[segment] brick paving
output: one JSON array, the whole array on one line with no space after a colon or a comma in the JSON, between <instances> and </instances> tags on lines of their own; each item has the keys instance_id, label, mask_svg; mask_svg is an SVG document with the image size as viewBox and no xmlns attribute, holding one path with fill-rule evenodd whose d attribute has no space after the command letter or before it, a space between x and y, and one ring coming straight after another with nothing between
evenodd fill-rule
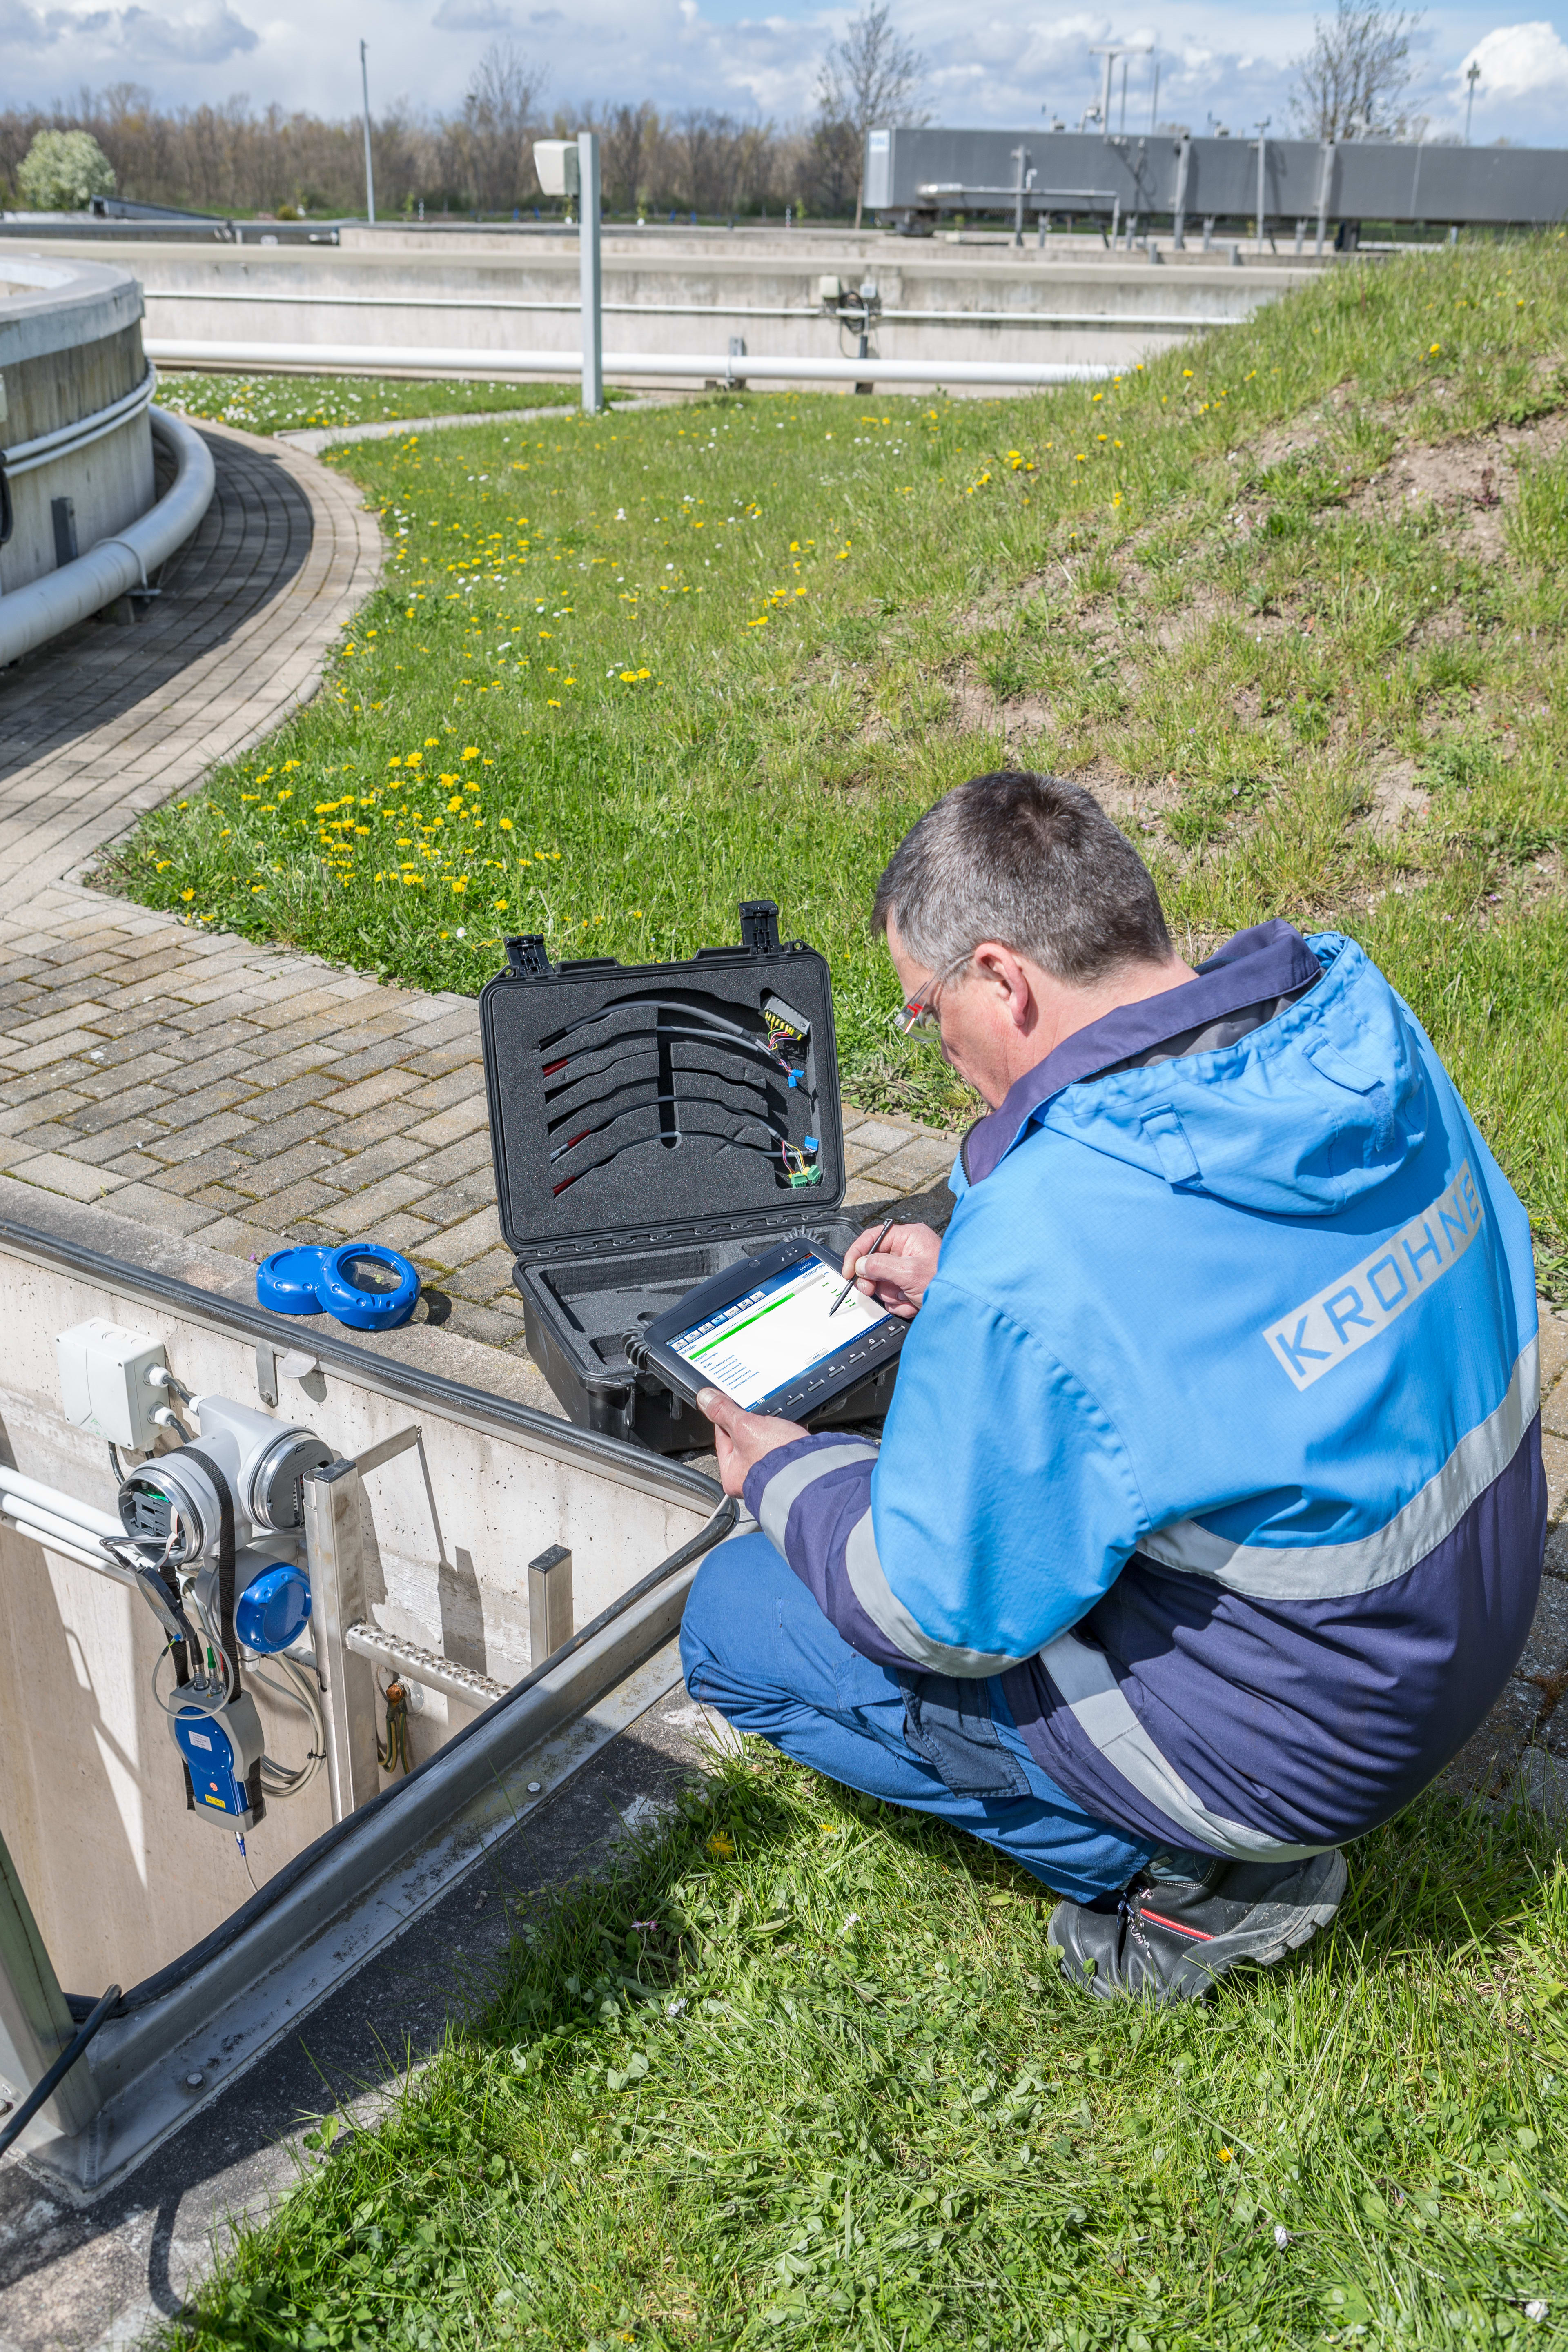
<instances>
[{"instance_id":1,"label":"brick paving","mask_svg":"<svg viewBox=\"0 0 1568 2352\"><path fill-rule=\"evenodd\" d=\"M211 426L219 492L200 532L168 572L151 617L133 628L90 624L0 677L0 1174L245 1261L289 1241L375 1237L406 1252L450 1299L453 1331L521 1357L523 1317L496 1217L475 1002L391 987L311 958L213 934L83 886L80 869L151 805L197 784L211 763L255 744L315 689L325 652L376 580L379 530L352 485L300 451ZM1529 1652L1493 1717L1449 1772L1451 1783L1497 1796L1521 1778L1538 1801L1568 1800L1568 1323L1542 1307L1542 1393L1552 1534L1545 1593ZM850 1205L924 1192L947 1173L952 1139L896 1117L845 1108Z\"/></svg>"}]
</instances>

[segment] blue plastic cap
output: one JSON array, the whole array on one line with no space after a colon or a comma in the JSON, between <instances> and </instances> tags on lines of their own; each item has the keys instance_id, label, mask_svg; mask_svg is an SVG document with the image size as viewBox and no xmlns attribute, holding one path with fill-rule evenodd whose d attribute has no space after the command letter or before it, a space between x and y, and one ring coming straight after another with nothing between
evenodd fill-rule
<instances>
[{"instance_id":1,"label":"blue plastic cap","mask_svg":"<svg viewBox=\"0 0 1568 2352\"><path fill-rule=\"evenodd\" d=\"M321 1306L350 1328L375 1332L396 1328L407 1321L417 1300L420 1286L418 1272L405 1257L385 1246L368 1242L358 1242L321 1253L324 1263L315 1286ZM394 1278L389 1287L374 1287L355 1279L355 1269L368 1265L383 1269Z\"/></svg>"},{"instance_id":2,"label":"blue plastic cap","mask_svg":"<svg viewBox=\"0 0 1568 2352\"><path fill-rule=\"evenodd\" d=\"M258 1304L281 1315L306 1316L327 1312L351 1328L376 1331L397 1328L410 1318L420 1291L418 1272L405 1257L380 1244L362 1241L340 1247L298 1246L272 1253L257 1266ZM368 1264L384 1268L393 1278L387 1287L371 1287L355 1279L355 1267Z\"/></svg>"},{"instance_id":3,"label":"blue plastic cap","mask_svg":"<svg viewBox=\"0 0 1568 2352\"><path fill-rule=\"evenodd\" d=\"M283 1315L315 1315L322 1310L316 1285L331 1252L321 1246L296 1246L273 1253L259 1263L257 1272L257 1294L258 1305Z\"/></svg>"},{"instance_id":4,"label":"blue plastic cap","mask_svg":"<svg viewBox=\"0 0 1568 2352\"><path fill-rule=\"evenodd\" d=\"M809 1151L815 1152L820 1150L820 1143L818 1139L811 1135L805 1135L802 1139L802 1148Z\"/></svg>"},{"instance_id":5,"label":"blue plastic cap","mask_svg":"<svg viewBox=\"0 0 1568 2352\"><path fill-rule=\"evenodd\" d=\"M302 1570L287 1563L279 1563L266 1570L249 1582L235 1602L235 1626L238 1640L253 1652L268 1655L286 1649L297 1639L310 1619L311 1603L310 1588Z\"/></svg>"}]
</instances>

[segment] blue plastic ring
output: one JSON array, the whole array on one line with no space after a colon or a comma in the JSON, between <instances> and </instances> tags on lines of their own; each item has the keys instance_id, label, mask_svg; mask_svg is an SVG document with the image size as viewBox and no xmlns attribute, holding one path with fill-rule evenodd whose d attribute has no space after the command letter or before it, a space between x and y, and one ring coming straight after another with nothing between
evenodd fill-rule
<instances>
[{"instance_id":1,"label":"blue plastic ring","mask_svg":"<svg viewBox=\"0 0 1568 2352\"><path fill-rule=\"evenodd\" d=\"M278 1313L293 1316L315 1315L323 1309L317 1285L331 1252L321 1246L295 1246L272 1253L258 1265L257 1272L257 1294L258 1304Z\"/></svg>"},{"instance_id":2,"label":"blue plastic ring","mask_svg":"<svg viewBox=\"0 0 1568 2352\"><path fill-rule=\"evenodd\" d=\"M401 1255L383 1245L362 1242L319 1253L323 1262L314 1286L321 1307L352 1328L377 1332L399 1327L410 1318L419 1293L419 1276L414 1265ZM365 1291L350 1281L347 1270L353 1263L366 1261L387 1268L397 1277L395 1288L384 1291Z\"/></svg>"}]
</instances>

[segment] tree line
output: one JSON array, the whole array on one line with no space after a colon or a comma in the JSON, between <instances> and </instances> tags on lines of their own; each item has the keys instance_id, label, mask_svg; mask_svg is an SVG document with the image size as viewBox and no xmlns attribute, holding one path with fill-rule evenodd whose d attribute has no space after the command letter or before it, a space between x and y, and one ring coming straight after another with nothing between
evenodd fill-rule
<instances>
[{"instance_id":1,"label":"tree line","mask_svg":"<svg viewBox=\"0 0 1568 2352\"><path fill-rule=\"evenodd\" d=\"M486 52L458 110L447 115L422 113L404 100L372 121L377 214L499 217L550 212L531 166L533 139L598 131L605 211L627 218L697 214L700 218L842 217L858 211L864 130L873 121L924 120L915 109L925 64L891 27L889 0L873 0L823 60L813 116L800 124L746 121L712 107L662 113L650 103L605 105L572 112L546 107L543 79L515 43L500 41ZM102 151L116 194L132 201L215 213L289 216L354 215L364 207L363 125L358 116L334 121L274 105L258 110L239 96L221 105L161 109L149 89L128 82L79 95L74 106L0 110L0 205L39 206L40 171L25 168L40 133L84 133Z\"/></svg>"}]
</instances>

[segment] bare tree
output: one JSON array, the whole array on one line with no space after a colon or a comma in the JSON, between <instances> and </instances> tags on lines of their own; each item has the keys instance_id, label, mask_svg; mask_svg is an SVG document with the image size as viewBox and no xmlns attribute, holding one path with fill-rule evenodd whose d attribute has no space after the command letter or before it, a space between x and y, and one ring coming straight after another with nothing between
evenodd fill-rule
<instances>
[{"instance_id":1,"label":"bare tree","mask_svg":"<svg viewBox=\"0 0 1568 2352\"><path fill-rule=\"evenodd\" d=\"M821 134L845 129L853 132L856 143L856 226L860 227L863 209L863 155L866 132L873 127L921 124L929 118L917 106L928 68L926 58L892 28L889 0L869 0L863 13L852 20L843 38L830 48L819 70L816 97L818 142L830 149L835 142Z\"/></svg>"},{"instance_id":2,"label":"bare tree","mask_svg":"<svg viewBox=\"0 0 1568 2352\"><path fill-rule=\"evenodd\" d=\"M658 117L653 106L646 101L638 105L620 104L605 110L598 124L603 142L603 178L606 210L626 212L636 217L652 173L659 131Z\"/></svg>"},{"instance_id":3,"label":"bare tree","mask_svg":"<svg viewBox=\"0 0 1568 2352\"><path fill-rule=\"evenodd\" d=\"M510 210L522 200L542 79L510 40L493 42L481 58L464 98L460 116L447 128L462 175L470 187L476 210Z\"/></svg>"},{"instance_id":4,"label":"bare tree","mask_svg":"<svg viewBox=\"0 0 1568 2352\"><path fill-rule=\"evenodd\" d=\"M1380 133L1398 136L1408 127L1401 103L1413 77L1409 46L1421 23L1420 14L1381 5L1379 0L1338 0L1333 19L1315 18L1312 47L1295 61L1296 78L1291 102L1294 122L1307 133L1326 141Z\"/></svg>"}]
</instances>

